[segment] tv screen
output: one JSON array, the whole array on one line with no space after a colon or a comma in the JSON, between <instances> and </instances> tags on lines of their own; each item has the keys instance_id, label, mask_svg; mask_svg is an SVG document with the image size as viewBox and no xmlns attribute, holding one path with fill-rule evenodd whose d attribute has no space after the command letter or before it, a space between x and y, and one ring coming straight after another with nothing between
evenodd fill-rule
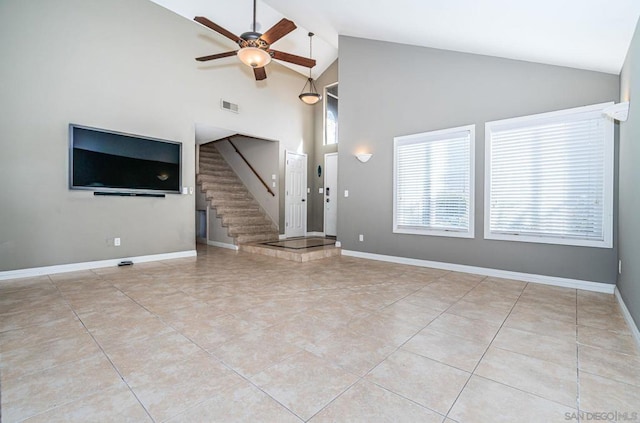
<instances>
[{"instance_id":1,"label":"tv screen","mask_svg":"<svg viewBox=\"0 0 640 423\"><path fill-rule=\"evenodd\" d=\"M181 185L181 143L163 140L70 124L70 188L110 192L147 192L180 193Z\"/></svg>"}]
</instances>

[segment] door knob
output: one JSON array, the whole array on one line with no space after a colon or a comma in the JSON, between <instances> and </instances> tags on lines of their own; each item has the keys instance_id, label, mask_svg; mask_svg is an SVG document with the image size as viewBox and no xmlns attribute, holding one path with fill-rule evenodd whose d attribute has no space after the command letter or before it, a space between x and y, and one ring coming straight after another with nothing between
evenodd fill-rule
<instances>
[{"instance_id":1,"label":"door knob","mask_svg":"<svg viewBox=\"0 0 640 423\"><path fill-rule=\"evenodd\" d=\"M327 197L326 202L329 203L330 201L329 197L328 199Z\"/></svg>"},{"instance_id":2,"label":"door knob","mask_svg":"<svg viewBox=\"0 0 640 423\"><path fill-rule=\"evenodd\" d=\"M307 200L305 199L301 199L302 202L305 202Z\"/></svg>"}]
</instances>

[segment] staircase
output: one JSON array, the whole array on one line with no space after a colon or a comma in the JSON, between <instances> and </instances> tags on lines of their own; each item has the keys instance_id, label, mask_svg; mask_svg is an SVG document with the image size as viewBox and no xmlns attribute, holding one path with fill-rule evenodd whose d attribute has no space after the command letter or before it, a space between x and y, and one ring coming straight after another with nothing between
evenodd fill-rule
<instances>
[{"instance_id":1,"label":"staircase","mask_svg":"<svg viewBox=\"0 0 640 423\"><path fill-rule=\"evenodd\" d=\"M278 240L278 231L271 219L267 216L239 178L215 147L213 142L200 146L199 163L199 172L197 176L197 181L211 206L222 220L222 225L227 228L228 235L234 238L236 245L248 243Z\"/></svg>"}]
</instances>

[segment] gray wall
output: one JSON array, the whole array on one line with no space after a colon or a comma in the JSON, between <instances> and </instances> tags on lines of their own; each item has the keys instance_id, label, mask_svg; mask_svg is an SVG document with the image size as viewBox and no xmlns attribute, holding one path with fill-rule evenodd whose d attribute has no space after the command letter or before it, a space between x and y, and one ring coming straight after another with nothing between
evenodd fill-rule
<instances>
[{"instance_id":1,"label":"gray wall","mask_svg":"<svg viewBox=\"0 0 640 423\"><path fill-rule=\"evenodd\" d=\"M308 231L313 232L324 232L324 194L319 194L318 189L324 186L324 155L338 151L339 145L324 145L324 106L325 96L321 102L314 106L314 141L313 156L309 158L309 171L308 184L311 189L309 199L311 207L308 210ZM316 87L324 94L324 88L328 85L338 82L338 59L316 80ZM318 165L322 166L323 172L322 176L318 177L317 171Z\"/></svg>"},{"instance_id":2,"label":"gray wall","mask_svg":"<svg viewBox=\"0 0 640 423\"><path fill-rule=\"evenodd\" d=\"M89 192L68 190L68 123L74 123L183 142L183 185L195 187L195 123L218 127L279 141L281 149L308 149L312 144L312 113L297 97L306 78L274 62L269 65L267 81L255 82L251 69L231 58L204 64L194 61L195 57L228 50L233 44L198 24L175 14L147 0L65 0L43 1L1 0L0 5L0 111L0 242L0 271L190 250L195 248L195 195L168 195L165 199L96 197ZM239 114L222 111L219 104L221 98L241 105ZM109 242L114 236L122 239L122 247L113 247Z\"/></svg>"},{"instance_id":3,"label":"gray wall","mask_svg":"<svg viewBox=\"0 0 640 423\"><path fill-rule=\"evenodd\" d=\"M628 121L620 123L619 208L619 252L622 262L622 273L618 278L618 289L637 326L640 326L640 219L638 215L640 204L639 188L640 184L640 38L640 22L636 29L621 75L621 86L620 101L631 101Z\"/></svg>"},{"instance_id":4,"label":"gray wall","mask_svg":"<svg viewBox=\"0 0 640 423\"><path fill-rule=\"evenodd\" d=\"M339 188L338 238L345 249L373 253L607 283L616 283L617 250L489 240L483 240L484 146L484 122L616 100L619 95L619 77L614 75L484 56L345 37L341 37L339 59L340 107ZM397 234L392 234L392 179L393 137L403 135L459 126L476 123L475 239L463 239ZM367 149L374 155L367 164L360 163L352 156L358 149ZM350 194L347 199L341 195L346 188ZM358 234L364 234L364 242L358 242Z\"/></svg>"}]
</instances>

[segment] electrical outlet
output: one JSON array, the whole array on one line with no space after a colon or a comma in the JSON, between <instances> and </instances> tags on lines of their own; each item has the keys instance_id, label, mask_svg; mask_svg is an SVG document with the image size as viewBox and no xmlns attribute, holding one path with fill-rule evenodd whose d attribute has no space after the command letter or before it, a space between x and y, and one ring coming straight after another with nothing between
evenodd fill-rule
<instances>
[{"instance_id":1,"label":"electrical outlet","mask_svg":"<svg viewBox=\"0 0 640 423\"><path fill-rule=\"evenodd\" d=\"M349 197L349 192L348 190L344 190L344 195L345 199L347 197Z\"/></svg>"},{"instance_id":2,"label":"electrical outlet","mask_svg":"<svg viewBox=\"0 0 640 423\"><path fill-rule=\"evenodd\" d=\"M116 246L117 247L121 245L121 239L119 237L115 237L117 238L114 238L114 246Z\"/></svg>"},{"instance_id":3,"label":"electrical outlet","mask_svg":"<svg viewBox=\"0 0 640 423\"><path fill-rule=\"evenodd\" d=\"M363 234L360 234L359 237L359 241L362 242L364 241L364 237Z\"/></svg>"}]
</instances>

